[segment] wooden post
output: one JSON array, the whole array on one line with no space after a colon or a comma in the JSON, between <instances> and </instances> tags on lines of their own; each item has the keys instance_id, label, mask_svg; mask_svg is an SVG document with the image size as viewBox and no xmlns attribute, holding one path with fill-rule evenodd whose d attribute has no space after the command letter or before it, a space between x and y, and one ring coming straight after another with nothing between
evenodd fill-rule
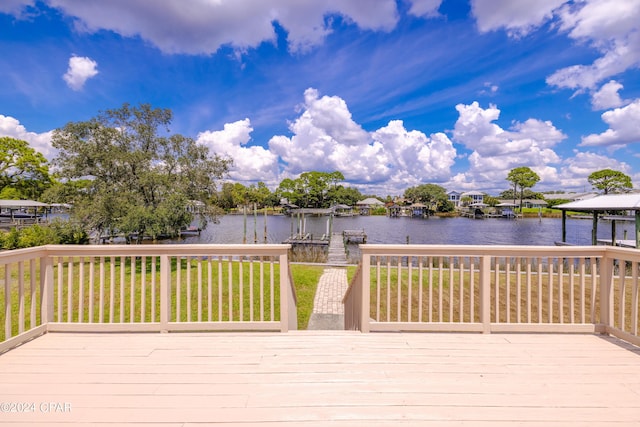
<instances>
[{"instance_id":1,"label":"wooden post","mask_svg":"<svg viewBox=\"0 0 640 427\"><path fill-rule=\"evenodd\" d=\"M369 318L370 306L370 262L371 256L368 254L362 254L362 271L360 311L360 328L361 332L366 333L370 332Z\"/></svg>"},{"instance_id":2,"label":"wooden post","mask_svg":"<svg viewBox=\"0 0 640 427\"><path fill-rule=\"evenodd\" d=\"M602 259L602 263L600 271L600 323L605 326L605 331L607 331L609 327L613 325L613 301L612 294L614 270L614 260L606 253L608 252L605 248L605 255Z\"/></svg>"},{"instance_id":3,"label":"wooden post","mask_svg":"<svg viewBox=\"0 0 640 427\"><path fill-rule=\"evenodd\" d=\"M483 330L482 332L486 334L491 332L491 301L490 294L491 296L490 285L491 263L491 258L488 256L480 256L480 275L479 279L480 295L480 320L482 324Z\"/></svg>"},{"instance_id":4,"label":"wooden post","mask_svg":"<svg viewBox=\"0 0 640 427\"><path fill-rule=\"evenodd\" d=\"M563 244L564 243L566 243L566 221L567 215L565 210L562 210L562 236L561 236Z\"/></svg>"},{"instance_id":5,"label":"wooden post","mask_svg":"<svg viewBox=\"0 0 640 427\"><path fill-rule=\"evenodd\" d=\"M636 210L635 213L635 246L636 248L640 248L640 210Z\"/></svg>"}]
</instances>

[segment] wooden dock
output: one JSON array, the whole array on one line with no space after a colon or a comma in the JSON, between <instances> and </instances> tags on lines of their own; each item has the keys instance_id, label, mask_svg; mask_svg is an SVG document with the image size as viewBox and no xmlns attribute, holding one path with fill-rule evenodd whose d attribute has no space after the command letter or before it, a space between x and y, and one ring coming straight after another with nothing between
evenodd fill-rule
<instances>
[{"instance_id":1,"label":"wooden dock","mask_svg":"<svg viewBox=\"0 0 640 427\"><path fill-rule=\"evenodd\" d=\"M329 245L328 256L327 263L337 265L347 265L347 260L345 247L345 243L343 239L343 235L340 233L332 233Z\"/></svg>"}]
</instances>

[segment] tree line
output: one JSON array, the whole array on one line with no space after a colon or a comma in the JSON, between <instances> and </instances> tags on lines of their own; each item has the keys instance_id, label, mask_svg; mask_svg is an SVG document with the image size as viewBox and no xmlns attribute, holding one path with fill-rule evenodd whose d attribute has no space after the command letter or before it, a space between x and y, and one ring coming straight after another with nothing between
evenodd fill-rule
<instances>
[{"instance_id":1,"label":"tree line","mask_svg":"<svg viewBox=\"0 0 640 427\"><path fill-rule=\"evenodd\" d=\"M43 155L32 148L27 142L7 137L0 137L0 199L34 199L50 203L68 203L73 205L73 220L85 228L104 234L121 234L139 239L143 237L175 236L194 221L196 214L202 219L201 226L224 211L245 207L277 207L284 201L291 205L310 208L325 208L338 204L352 206L370 195L363 194L356 188L344 185L344 175L338 171L329 172L307 171L294 178L285 178L273 192L262 181L248 186L226 181L234 159L211 151L190 137L171 133L172 112L168 109L154 108L148 104L133 106L125 103L121 108L103 111L89 121L71 122L53 132L52 144L58 153L50 165ZM414 203L422 203L433 211L445 212L454 210L445 189L437 184L422 184L405 189L403 198ZM524 166L511 170L506 179L512 187L498 196L506 199L543 198L531 189L541 178L529 168ZM591 185L605 194L632 189L631 178L619 171L605 169L591 174L588 179ZM392 201L391 196L387 196L379 200Z\"/></svg>"}]
</instances>

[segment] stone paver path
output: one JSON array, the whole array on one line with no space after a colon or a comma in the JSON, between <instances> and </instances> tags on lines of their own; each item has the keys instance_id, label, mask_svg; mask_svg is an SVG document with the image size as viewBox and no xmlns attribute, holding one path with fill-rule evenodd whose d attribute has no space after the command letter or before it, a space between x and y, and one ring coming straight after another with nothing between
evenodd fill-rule
<instances>
[{"instance_id":1,"label":"stone paver path","mask_svg":"<svg viewBox=\"0 0 640 427\"><path fill-rule=\"evenodd\" d=\"M307 329L312 330L344 330L344 308L342 303L342 299L348 287L346 268L326 268L319 280L314 300L314 308Z\"/></svg>"},{"instance_id":2,"label":"stone paver path","mask_svg":"<svg viewBox=\"0 0 640 427\"><path fill-rule=\"evenodd\" d=\"M346 269L342 268L326 268L319 281L314 300L314 306L313 313L326 314L344 314L342 299L347 289L347 278Z\"/></svg>"}]
</instances>

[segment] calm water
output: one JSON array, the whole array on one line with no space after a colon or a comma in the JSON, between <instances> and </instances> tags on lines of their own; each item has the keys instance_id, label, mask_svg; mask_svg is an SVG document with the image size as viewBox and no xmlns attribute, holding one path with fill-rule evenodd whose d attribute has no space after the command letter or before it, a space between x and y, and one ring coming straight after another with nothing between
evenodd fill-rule
<instances>
[{"instance_id":1,"label":"calm water","mask_svg":"<svg viewBox=\"0 0 640 427\"><path fill-rule=\"evenodd\" d=\"M367 235L367 243L403 244L409 242L413 244L477 244L500 245L553 245L555 241L561 241L561 220L548 218L530 218L514 220L502 219L490 219L478 220L458 217L421 219L404 217L392 218L377 216L334 217L332 227L333 232L340 232L346 229L363 229ZM198 236L189 237L172 243L242 243L245 232L245 218L240 215L221 216L219 224L211 224ZM267 216L266 221L266 243L281 243L297 230L297 220L284 216ZM567 242L575 244L591 245L592 220L567 219ZM265 242L265 218L258 215L257 222L253 216L247 216L246 221L246 243L253 243L256 238L259 244ZM319 237L328 231L328 217L310 217L306 219L305 231ZM623 238L624 229L628 234L628 238L634 238L634 226L632 222L616 222L616 233L618 238ZM598 228L598 238L610 239L610 222L600 221Z\"/></svg>"}]
</instances>

